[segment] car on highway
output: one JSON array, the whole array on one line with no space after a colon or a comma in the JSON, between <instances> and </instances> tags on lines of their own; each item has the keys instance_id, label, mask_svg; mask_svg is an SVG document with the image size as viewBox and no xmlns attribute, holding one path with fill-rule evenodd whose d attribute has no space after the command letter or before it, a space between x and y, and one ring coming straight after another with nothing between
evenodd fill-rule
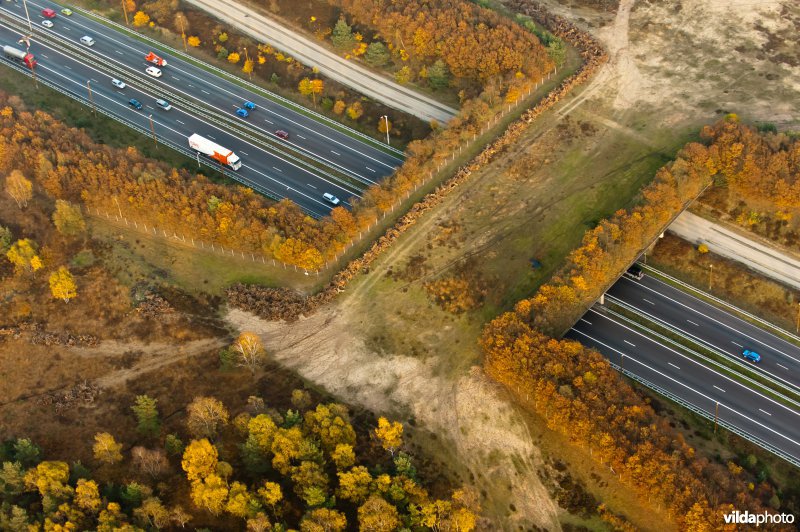
<instances>
[{"instance_id":1,"label":"car on highway","mask_svg":"<svg viewBox=\"0 0 800 532\"><path fill-rule=\"evenodd\" d=\"M66 16L71 16L73 13L71 9L65 8L61 10L61 13Z\"/></svg>"},{"instance_id":2,"label":"car on highway","mask_svg":"<svg viewBox=\"0 0 800 532\"><path fill-rule=\"evenodd\" d=\"M142 110L143 106L138 100L134 99L130 99L128 103L132 107L137 110Z\"/></svg>"},{"instance_id":3,"label":"car on highway","mask_svg":"<svg viewBox=\"0 0 800 532\"><path fill-rule=\"evenodd\" d=\"M256 106L253 102L247 101L245 101L242 106L244 108L250 111L255 110Z\"/></svg>"},{"instance_id":4,"label":"car on highway","mask_svg":"<svg viewBox=\"0 0 800 532\"><path fill-rule=\"evenodd\" d=\"M146 68L146 73L151 76L154 77L161 77L162 73L161 69L158 68L153 66L150 66Z\"/></svg>"},{"instance_id":5,"label":"car on highway","mask_svg":"<svg viewBox=\"0 0 800 532\"><path fill-rule=\"evenodd\" d=\"M334 205L339 205L340 201L337 197L329 193L324 193L323 195L323 199L324 199L328 202Z\"/></svg>"},{"instance_id":6,"label":"car on highway","mask_svg":"<svg viewBox=\"0 0 800 532\"><path fill-rule=\"evenodd\" d=\"M749 350L745 349L742 353L742 356L746 359L752 362L757 363L761 361L761 355L754 351Z\"/></svg>"},{"instance_id":7,"label":"car on highway","mask_svg":"<svg viewBox=\"0 0 800 532\"><path fill-rule=\"evenodd\" d=\"M41 11L42 16L49 19L55 18L57 16L56 12L53 9L47 8Z\"/></svg>"},{"instance_id":8,"label":"car on highway","mask_svg":"<svg viewBox=\"0 0 800 532\"><path fill-rule=\"evenodd\" d=\"M111 80L112 85L119 89L123 89L126 88L126 84L122 81L115 78Z\"/></svg>"},{"instance_id":9,"label":"car on highway","mask_svg":"<svg viewBox=\"0 0 800 532\"><path fill-rule=\"evenodd\" d=\"M88 36L84 36L80 38L80 42L85 45L88 46L93 46L95 43L95 41L92 37Z\"/></svg>"},{"instance_id":10,"label":"car on highway","mask_svg":"<svg viewBox=\"0 0 800 532\"><path fill-rule=\"evenodd\" d=\"M42 26L46 27L47 28L52 28L54 27L54 23L50 20L49 20L46 19L41 22Z\"/></svg>"},{"instance_id":11,"label":"car on highway","mask_svg":"<svg viewBox=\"0 0 800 532\"><path fill-rule=\"evenodd\" d=\"M167 101L163 99L156 99L156 104L163 109L163 110L168 111L172 108L171 104Z\"/></svg>"},{"instance_id":12,"label":"car on highway","mask_svg":"<svg viewBox=\"0 0 800 532\"><path fill-rule=\"evenodd\" d=\"M626 276L637 280L641 280L644 276L643 270L639 267L634 265L629 268L625 273Z\"/></svg>"},{"instance_id":13,"label":"car on highway","mask_svg":"<svg viewBox=\"0 0 800 532\"><path fill-rule=\"evenodd\" d=\"M287 140L289 139L289 133L283 130L276 130L275 133L276 136L282 139Z\"/></svg>"},{"instance_id":14,"label":"car on highway","mask_svg":"<svg viewBox=\"0 0 800 532\"><path fill-rule=\"evenodd\" d=\"M247 110L243 108L237 108L236 113L239 116L244 118L248 117L249 114Z\"/></svg>"}]
</instances>

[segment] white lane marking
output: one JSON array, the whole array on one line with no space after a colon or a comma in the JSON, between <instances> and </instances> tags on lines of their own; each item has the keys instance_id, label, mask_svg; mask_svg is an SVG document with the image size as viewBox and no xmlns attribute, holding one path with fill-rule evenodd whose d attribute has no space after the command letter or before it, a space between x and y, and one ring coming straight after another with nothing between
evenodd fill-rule
<instances>
[{"instance_id":1,"label":"white lane marking","mask_svg":"<svg viewBox=\"0 0 800 532\"><path fill-rule=\"evenodd\" d=\"M768 412L760 408L759 407L759 411L763 412L763 413L768 415L770 416L773 415Z\"/></svg>"},{"instance_id":2,"label":"white lane marking","mask_svg":"<svg viewBox=\"0 0 800 532\"><path fill-rule=\"evenodd\" d=\"M242 150L240 150L240 153L245 154L243 155L249 156L249 153L246 152Z\"/></svg>"},{"instance_id":3,"label":"white lane marking","mask_svg":"<svg viewBox=\"0 0 800 532\"><path fill-rule=\"evenodd\" d=\"M680 370L680 367L670 362L668 362L668 365L675 367L676 369Z\"/></svg>"},{"instance_id":4,"label":"white lane marking","mask_svg":"<svg viewBox=\"0 0 800 532\"><path fill-rule=\"evenodd\" d=\"M96 83L100 83L95 79L93 78L89 78L92 79L90 80Z\"/></svg>"},{"instance_id":5,"label":"white lane marking","mask_svg":"<svg viewBox=\"0 0 800 532\"><path fill-rule=\"evenodd\" d=\"M121 51L117 50L114 50L116 54L117 53L119 55L124 55Z\"/></svg>"},{"instance_id":6,"label":"white lane marking","mask_svg":"<svg viewBox=\"0 0 800 532\"><path fill-rule=\"evenodd\" d=\"M270 124L275 124L269 120L265 119L265 123L266 122Z\"/></svg>"},{"instance_id":7,"label":"white lane marking","mask_svg":"<svg viewBox=\"0 0 800 532\"><path fill-rule=\"evenodd\" d=\"M172 76L173 79L177 81L181 81L179 80L181 79L176 76Z\"/></svg>"},{"instance_id":8,"label":"white lane marking","mask_svg":"<svg viewBox=\"0 0 800 532\"><path fill-rule=\"evenodd\" d=\"M154 109L153 107L149 105L145 105L146 108L150 109Z\"/></svg>"},{"instance_id":9,"label":"white lane marking","mask_svg":"<svg viewBox=\"0 0 800 532\"><path fill-rule=\"evenodd\" d=\"M201 89L201 93L202 92L207 95L211 95L210 94L208 91Z\"/></svg>"},{"instance_id":10,"label":"white lane marking","mask_svg":"<svg viewBox=\"0 0 800 532\"><path fill-rule=\"evenodd\" d=\"M185 125L185 123L183 121L176 119L176 122L181 123L179 124Z\"/></svg>"},{"instance_id":11,"label":"white lane marking","mask_svg":"<svg viewBox=\"0 0 800 532\"><path fill-rule=\"evenodd\" d=\"M72 70L72 68L67 65L63 65L64 67L65 68L69 70Z\"/></svg>"},{"instance_id":12,"label":"white lane marking","mask_svg":"<svg viewBox=\"0 0 800 532\"><path fill-rule=\"evenodd\" d=\"M213 140L216 140L215 137L214 137L210 135L206 135Z\"/></svg>"},{"instance_id":13,"label":"white lane marking","mask_svg":"<svg viewBox=\"0 0 800 532\"><path fill-rule=\"evenodd\" d=\"M713 385L713 387L723 392L724 394L725 392L725 390L715 385Z\"/></svg>"},{"instance_id":14,"label":"white lane marking","mask_svg":"<svg viewBox=\"0 0 800 532\"><path fill-rule=\"evenodd\" d=\"M655 305L655 303L647 299L643 298L644 301L652 305Z\"/></svg>"},{"instance_id":15,"label":"white lane marking","mask_svg":"<svg viewBox=\"0 0 800 532\"><path fill-rule=\"evenodd\" d=\"M310 186L312 188L317 189L317 186L316 188L313 184L312 186L309 182L308 186Z\"/></svg>"},{"instance_id":16,"label":"white lane marking","mask_svg":"<svg viewBox=\"0 0 800 532\"><path fill-rule=\"evenodd\" d=\"M333 153L335 155L340 156L340 154L332 150L331 149L331 153Z\"/></svg>"},{"instance_id":17,"label":"white lane marking","mask_svg":"<svg viewBox=\"0 0 800 532\"><path fill-rule=\"evenodd\" d=\"M738 343L734 341L732 341L733 344L741 348L745 347L743 345Z\"/></svg>"},{"instance_id":18,"label":"white lane marking","mask_svg":"<svg viewBox=\"0 0 800 532\"><path fill-rule=\"evenodd\" d=\"M581 318L580 321L582 321L590 325L592 325L592 323L587 320L583 318Z\"/></svg>"},{"instance_id":19,"label":"white lane marking","mask_svg":"<svg viewBox=\"0 0 800 532\"><path fill-rule=\"evenodd\" d=\"M685 388L695 393L708 401L717 403L717 400L660 371L590 336L575 329L571 330L586 337L609 349L626 357L630 360L647 368L657 374L671 381L677 385ZM800 446L800 442L793 439L724 404L720 403L720 405L747 420L783 438L796 445ZM781 404L750 389L745 386L698 363L705 369L737 384L746 390L767 400L785 408L785 409L794 414L800 416L799 413ZM669 348L665 348L682 356L684 356ZM705 406L695 405L696 407L705 409ZM617 324L626 328L625 325Z\"/></svg>"},{"instance_id":20,"label":"white lane marking","mask_svg":"<svg viewBox=\"0 0 800 532\"><path fill-rule=\"evenodd\" d=\"M624 342L634 347L636 347L634 346L636 345L631 342L627 340L624 340Z\"/></svg>"},{"instance_id":21,"label":"white lane marking","mask_svg":"<svg viewBox=\"0 0 800 532\"><path fill-rule=\"evenodd\" d=\"M295 135L299 138L304 140L308 140L306 138L300 135Z\"/></svg>"},{"instance_id":22,"label":"white lane marking","mask_svg":"<svg viewBox=\"0 0 800 532\"><path fill-rule=\"evenodd\" d=\"M188 87L194 88L195 87L191 84L188 84Z\"/></svg>"},{"instance_id":23,"label":"white lane marking","mask_svg":"<svg viewBox=\"0 0 800 532\"><path fill-rule=\"evenodd\" d=\"M369 167L364 167L369 171L370 171L374 173L376 172L375 170Z\"/></svg>"},{"instance_id":24,"label":"white lane marking","mask_svg":"<svg viewBox=\"0 0 800 532\"><path fill-rule=\"evenodd\" d=\"M698 326L700 325L692 321L687 319L686 321L691 324L697 326Z\"/></svg>"},{"instance_id":25,"label":"white lane marking","mask_svg":"<svg viewBox=\"0 0 800 532\"><path fill-rule=\"evenodd\" d=\"M776 365L786 370L787 370L789 369L785 366L781 364L776 363Z\"/></svg>"},{"instance_id":26,"label":"white lane marking","mask_svg":"<svg viewBox=\"0 0 800 532\"><path fill-rule=\"evenodd\" d=\"M49 59L47 55L41 54L42 56L43 57L47 59Z\"/></svg>"},{"instance_id":27,"label":"white lane marking","mask_svg":"<svg viewBox=\"0 0 800 532\"><path fill-rule=\"evenodd\" d=\"M274 169L280 172L282 172L284 171L279 168L274 166L273 165L273 169Z\"/></svg>"}]
</instances>

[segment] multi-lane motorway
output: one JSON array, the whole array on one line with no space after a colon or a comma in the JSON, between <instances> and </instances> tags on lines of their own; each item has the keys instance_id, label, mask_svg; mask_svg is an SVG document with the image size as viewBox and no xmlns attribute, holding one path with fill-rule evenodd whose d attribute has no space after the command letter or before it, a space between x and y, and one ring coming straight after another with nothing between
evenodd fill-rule
<instances>
[{"instance_id":1,"label":"multi-lane motorway","mask_svg":"<svg viewBox=\"0 0 800 532\"><path fill-rule=\"evenodd\" d=\"M198 133L237 153L244 164L238 172L228 171L228 175L274 197L288 197L312 214L326 215L333 206L322 198L326 192L338 197L348 206L351 199L359 197L364 188L391 173L402 161L401 155L378 147L377 142L355 134L349 134L212 73L174 54L165 53L76 12L70 16L63 16L59 5L41 0L27 1L33 27L30 50L37 58L36 76L88 102L90 86L94 104L145 131L150 131L150 116L157 138L188 148L187 138L194 133ZM15 45L22 32L28 33L23 4L0 0L0 44ZM145 75L146 62L143 57L152 50L168 61L159 79ZM43 28L41 10L52 8L58 13L53 28ZM238 117L234 111L246 101L252 101L258 107L246 118ZM171 101L173 109L165 112L154 104L159 97ZM78 41L84 35L92 36L96 43L89 48ZM145 105L142 111L135 111L128 103L133 97ZM111 78L122 79L128 86L120 90L111 85ZM289 132L289 139L279 139L274 133L279 130Z\"/></svg>"},{"instance_id":2,"label":"multi-lane motorway","mask_svg":"<svg viewBox=\"0 0 800 532\"><path fill-rule=\"evenodd\" d=\"M612 362L641 379L711 417L715 416L738 432L747 434L769 448L800 465L800 412L746 385L702 364L697 360L646 336L610 315L599 306L590 310L566 335L600 351ZM800 349L790 343L648 276L641 280L622 279L608 292L611 296L643 310L671 328L678 328L702 342L734 357L740 357L741 345L762 353L762 369L791 383L796 383Z\"/></svg>"}]
</instances>

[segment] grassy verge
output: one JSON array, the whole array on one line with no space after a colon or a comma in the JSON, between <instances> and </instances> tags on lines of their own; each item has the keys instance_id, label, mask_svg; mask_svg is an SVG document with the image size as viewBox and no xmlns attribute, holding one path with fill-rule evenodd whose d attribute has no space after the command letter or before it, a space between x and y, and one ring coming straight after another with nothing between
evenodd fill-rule
<instances>
[{"instance_id":1,"label":"grassy verge","mask_svg":"<svg viewBox=\"0 0 800 532\"><path fill-rule=\"evenodd\" d=\"M220 76L218 69L223 70L226 74L225 79L249 91L256 91L262 96L280 105L290 108L294 111L319 122L319 113L312 112L296 101L297 95L282 90L273 84L267 87L265 82L256 77L253 82L247 82L231 71L230 65L226 63L212 66L205 62L209 58L194 51L190 52L181 52L181 58L189 63L210 73L215 76ZM104 17L87 10L82 10L82 14L97 22L137 40L152 46L151 39L177 50L182 44L175 39L167 40L156 34L146 36L134 30L112 24ZM323 123L336 130L362 142L369 142L372 147L393 155L397 156L397 153L389 149L377 139L373 138L364 131L359 131L369 138L365 138L355 133L354 129L332 119ZM275 96L277 92L281 92L280 96L289 100L289 102ZM406 146L394 147L402 150Z\"/></svg>"},{"instance_id":2,"label":"grassy verge","mask_svg":"<svg viewBox=\"0 0 800 532\"><path fill-rule=\"evenodd\" d=\"M751 387L753 383L742 377L743 375L757 382L761 387L760 391L790 408L797 409L797 405L789 400L800 401L800 396L791 390L782 388L766 379L762 375L736 364L728 357L708 348L697 342L692 341L655 322L625 308L615 303L607 302L606 306L615 312L632 321L627 323L633 326L647 336L653 337L655 333L674 342L673 347L682 346L681 353L716 371L720 372L746 386ZM704 358L716 362L715 367L711 367Z\"/></svg>"}]
</instances>

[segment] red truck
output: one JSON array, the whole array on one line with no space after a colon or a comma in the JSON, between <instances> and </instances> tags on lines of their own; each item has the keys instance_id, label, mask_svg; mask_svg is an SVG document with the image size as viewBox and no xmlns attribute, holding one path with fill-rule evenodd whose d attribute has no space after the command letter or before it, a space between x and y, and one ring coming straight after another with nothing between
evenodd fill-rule
<instances>
[{"instance_id":1,"label":"red truck","mask_svg":"<svg viewBox=\"0 0 800 532\"><path fill-rule=\"evenodd\" d=\"M167 65L167 61L158 56L151 51L145 56L145 60L151 63L160 67L163 67Z\"/></svg>"},{"instance_id":2,"label":"red truck","mask_svg":"<svg viewBox=\"0 0 800 532\"><path fill-rule=\"evenodd\" d=\"M33 55L25 51L16 48L12 46L4 45L2 49L4 55L10 58L15 59L22 62L30 68L33 69L37 63Z\"/></svg>"}]
</instances>

